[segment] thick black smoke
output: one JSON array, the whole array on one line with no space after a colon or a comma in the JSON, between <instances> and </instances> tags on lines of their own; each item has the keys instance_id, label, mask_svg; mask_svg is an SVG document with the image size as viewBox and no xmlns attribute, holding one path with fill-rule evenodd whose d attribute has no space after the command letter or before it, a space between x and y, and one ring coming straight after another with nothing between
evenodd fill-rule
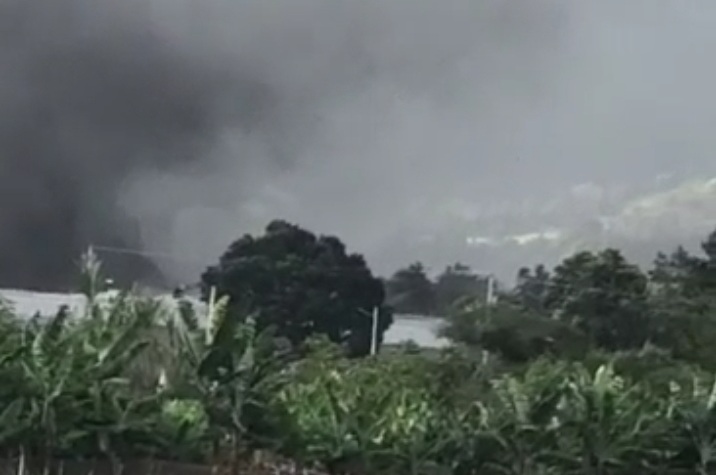
<instances>
[{"instance_id":1,"label":"thick black smoke","mask_svg":"<svg viewBox=\"0 0 716 475\"><path fill-rule=\"evenodd\" d=\"M360 250L367 250L384 237L402 232L416 210L405 211L419 200L430 202L456 188L454 177L474 157L492 157L473 149L481 136L497 137L491 130L503 126L487 116L506 99L513 115L532 104L549 77L552 52L560 42L561 9L549 6L549 1L454 0L449 2L301 0L0 0L0 281L0 286L59 288L72 285L78 256L89 244L135 249L154 248L208 263L235 237L275 217L294 219L320 232L337 232ZM187 280L193 272L180 272L160 260L101 253L109 273L118 280L161 283L163 273Z\"/></svg>"},{"instance_id":2,"label":"thick black smoke","mask_svg":"<svg viewBox=\"0 0 716 475\"><path fill-rule=\"evenodd\" d=\"M664 174L704 180L716 173L712 157L716 70L703 56L716 48L713 1L523 0L0 0L0 286L51 288L71 286L80 253L90 244L157 251L187 260L184 264L155 256L149 261L126 254L100 253L113 278L162 284L163 275L174 282L194 279L239 235L260 230L271 218L286 218L319 233L336 233L383 273L418 257L434 267L458 259L485 270L513 269L536 254L528 236L550 229L549 252L561 253L583 245L579 236L593 236L591 224L611 215L621 227L640 227L672 204L679 220L657 218L666 225L622 232L648 237L652 229L670 229L674 236L711 221L707 205L680 205L686 196L701 196L699 203L713 203L714 182L682 188L678 179L670 196L639 202L640 187ZM512 248L493 243L511 236L523 236ZM493 244L468 248L465 239Z\"/></svg>"},{"instance_id":3,"label":"thick black smoke","mask_svg":"<svg viewBox=\"0 0 716 475\"><path fill-rule=\"evenodd\" d=\"M77 273L76 260L89 244L139 249L143 247L142 229L121 205L121 195L127 179L147 171L165 173L200 162L218 131L227 125L248 131L270 113L271 90L237 65L197 54L168 40L163 31L153 24L157 15L168 15L172 9L158 12L134 2L66 0L3 0L0 4L0 260L0 286L8 286L49 289L70 286ZM161 272L145 258L102 254L108 272L119 280L161 280ZM161 219L155 226L161 232Z\"/></svg>"}]
</instances>

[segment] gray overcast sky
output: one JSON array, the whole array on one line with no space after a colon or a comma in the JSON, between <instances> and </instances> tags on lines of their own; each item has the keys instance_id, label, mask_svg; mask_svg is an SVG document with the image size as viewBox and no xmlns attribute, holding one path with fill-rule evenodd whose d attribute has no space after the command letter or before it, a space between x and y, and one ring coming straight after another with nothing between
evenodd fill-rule
<instances>
[{"instance_id":1,"label":"gray overcast sky","mask_svg":"<svg viewBox=\"0 0 716 475\"><path fill-rule=\"evenodd\" d=\"M18 55L36 62L48 44L71 59L87 49L103 53L109 94L162 98L179 103L175 111L144 100L131 112L105 100L102 116L120 110L127 121L93 121L97 111L83 109L85 124L65 133L59 147L71 151L81 190L104 172L98 154L132 166L122 167L107 196L140 221L144 246L209 262L242 232L258 232L272 217L291 219L315 231L339 234L352 250L364 252L377 272L386 272L417 258L438 269L456 258L508 278L521 263L553 262L568 251L606 243L625 246L637 259L646 260L659 248L694 243L716 224L715 176L716 76L716 4L711 0L389 0L233 0L100 0L63 0L62 31L35 10L25 35L41 45ZM61 89L62 97L94 80L82 63L63 62L59 69L77 80ZM101 208L83 207L81 223L91 230L108 224ZM173 128L165 124L192 111L204 121L185 121ZM135 87L116 90L107 77ZM166 268L182 279L186 269ZM606 234L600 221L610 224Z\"/></svg>"},{"instance_id":2,"label":"gray overcast sky","mask_svg":"<svg viewBox=\"0 0 716 475\"><path fill-rule=\"evenodd\" d=\"M195 250L197 245L214 242L214 253L234 235L237 222L255 229L271 217L284 216L317 230L339 233L353 249L364 251L381 272L418 257L437 267L459 257L479 268L510 276L521 262L553 261L562 253L603 242L648 250L634 257L647 258L660 246L690 243L716 225L716 186L699 185L715 176L716 108L716 68L709 59L716 51L716 3L705 1L630 0L574 1L407 1L317 2L269 2L255 8L264 22L245 34L245 47L262 59L263 76L282 96L276 100L280 142L291 166L279 173L257 165L250 199L211 211L188 207L178 213L176 250ZM192 186L201 197L211 187L230 204L235 176L226 172L233 148L229 142L217 154L217 170ZM231 135L242 153L262 155L270 145ZM614 224L607 240L595 239L595 218L612 215ZM524 238L521 244L499 242L502 237L550 231L542 240ZM634 210L634 201L662 194L657 209ZM485 238L472 247L463 245L469 235ZM197 223L206 223L206 234L196 233ZM700 203L696 213L690 199Z\"/></svg>"}]
</instances>

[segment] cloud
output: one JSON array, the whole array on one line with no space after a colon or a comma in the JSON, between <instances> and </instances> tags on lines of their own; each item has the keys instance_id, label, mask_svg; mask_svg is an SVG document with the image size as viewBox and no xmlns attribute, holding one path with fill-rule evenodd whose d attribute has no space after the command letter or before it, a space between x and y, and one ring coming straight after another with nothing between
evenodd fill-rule
<instances>
[{"instance_id":1,"label":"cloud","mask_svg":"<svg viewBox=\"0 0 716 475\"><path fill-rule=\"evenodd\" d=\"M609 194L610 190L598 187L599 193L593 192L597 187L580 185L570 188L566 196L571 196L572 200L564 200L561 210L554 210L550 220L564 223L561 227L544 230L544 226L536 226L542 230L486 237L470 237L467 243L476 248L489 247L491 252L497 254L515 253L515 244L524 249L519 258L527 256L544 256L542 261L526 258L531 262L539 262L554 265L560 259L580 250L596 250L606 247L615 247L625 250L627 255L643 265L649 265L658 251L670 251L680 243L692 249L711 232L716 228L716 178L684 181L667 188L645 192L624 201L610 214L586 214L576 218L569 213L585 204L592 204L597 196L602 197ZM504 278L509 279L515 269L505 269L498 273ZM575 188L581 191L575 193ZM583 192L586 187L589 191Z\"/></svg>"},{"instance_id":2,"label":"cloud","mask_svg":"<svg viewBox=\"0 0 716 475\"><path fill-rule=\"evenodd\" d=\"M611 218L611 236L656 243L667 230L670 242L701 231L708 214L693 203L676 206L672 197L650 208L635 203L661 188L716 175L714 122L716 69L703 55L716 47L716 8L711 1L672 2L604 0L595 3L564 0L414 0L343 2L324 0L225 1L221 0L9 0L0 6L1 58L8 68L0 81L0 167L0 227L0 266L5 280L58 285L72 282L75 255L89 242L155 249L209 264L240 234L259 231L270 218L287 218L318 232L336 233L383 274L418 258L435 267L457 260L508 274L521 264L550 260L567 248L600 240L603 217ZM194 279L203 268L156 261L171 281ZM500 248L466 245L467 236L485 236L502 243ZM659 219L655 208L687 209ZM556 229L562 237L528 237ZM142 274L131 264L127 273Z\"/></svg>"},{"instance_id":3,"label":"cloud","mask_svg":"<svg viewBox=\"0 0 716 475\"><path fill-rule=\"evenodd\" d=\"M648 240L654 236L669 237L675 239L691 237L696 234L703 236L716 227L716 178L690 180L673 188L634 199L626 204L619 214L610 219L610 228L614 234L636 239Z\"/></svg>"}]
</instances>

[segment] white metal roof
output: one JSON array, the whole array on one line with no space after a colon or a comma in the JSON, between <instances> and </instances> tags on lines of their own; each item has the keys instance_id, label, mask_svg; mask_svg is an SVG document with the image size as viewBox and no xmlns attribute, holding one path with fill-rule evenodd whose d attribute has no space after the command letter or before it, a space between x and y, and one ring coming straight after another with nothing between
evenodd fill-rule
<instances>
[{"instance_id":1,"label":"white metal roof","mask_svg":"<svg viewBox=\"0 0 716 475\"><path fill-rule=\"evenodd\" d=\"M86 299L84 295L76 293L57 293L37 292L13 289L0 289L0 298L8 302L19 317L29 318L38 313L43 316L54 315L62 305L66 305L74 312L82 312L86 303ZM442 320L436 317L408 315L395 315L393 324L384 335L384 344L397 344L411 340L420 346L432 348L448 346L447 340L438 338L437 334ZM168 294L156 296L166 301L168 305L173 305L174 299ZM193 298L192 301L199 310L204 304Z\"/></svg>"}]
</instances>

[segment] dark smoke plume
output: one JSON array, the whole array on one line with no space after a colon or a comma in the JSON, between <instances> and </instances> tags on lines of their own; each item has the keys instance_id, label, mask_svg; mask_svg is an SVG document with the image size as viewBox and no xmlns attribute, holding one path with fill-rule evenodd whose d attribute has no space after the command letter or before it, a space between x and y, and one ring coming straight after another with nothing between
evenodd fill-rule
<instances>
[{"instance_id":1,"label":"dark smoke plume","mask_svg":"<svg viewBox=\"0 0 716 475\"><path fill-rule=\"evenodd\" d=\"M120 199L125 180L146 170L163 173L199 162L219 129L229 124L248 130L270 110L271 91L250 76L215 59L204 60L162 37L163 31L152 24L154 11L136 2L65 0L3 0L0 9L0 170L0 286L51 289L71 285L79 255L91 244L139 249L143 247L142 229L121 206ZM109 273L118 280L161 280L161 274L155 264L141 257L102 255Z\"/></svg>"},{"instance_id":2,"label":"dark smoke plume","mask_svg":"<svg viewBox=\"0 0 716 475\"><path fill-rule=\"evenodd\" d=\"M575 120L568 114L548 114L559 102L552 96L582 89L565 85L565 67L582 57L574 52L574 17L583 3L563 0L0 0L0 287L64 288L73 284L78 256L89 245L160 251L184 258L193 265L100 252L109 274L118 280L162 284L193 279L234 239L245 232L256 232L272 218L293 220L317 232L339 234L353 249L386 266L400 265L405 257L380 252L388 240L400 248L428 225L444 228L445 208L455 201L485 202L540 191L534 182L547 189L565 168L565 161L544 138Z\"/></svg>"}]
</instances>

